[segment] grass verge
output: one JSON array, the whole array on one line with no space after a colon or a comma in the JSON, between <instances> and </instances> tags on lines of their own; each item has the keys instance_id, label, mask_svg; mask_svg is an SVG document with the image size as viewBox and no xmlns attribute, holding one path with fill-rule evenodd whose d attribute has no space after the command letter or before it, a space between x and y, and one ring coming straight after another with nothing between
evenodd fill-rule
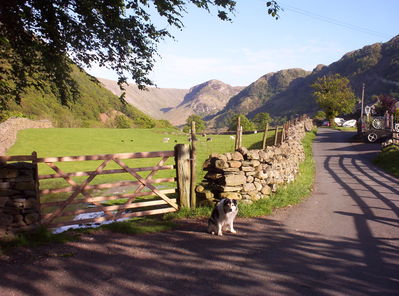
<instances>
[{"instance_id":1,"label":"grass verge","mask_svg":"<svg viewBox=\"0 0 399 296\"><path fill-rule=\"evenodd\" d=\"M383 148L381 152L374 161L375 164L381 168L394 176L398 177L399 179L399 148L394 146L395 145L391 145L391 146Z\"/></svg>"}]
</instances>

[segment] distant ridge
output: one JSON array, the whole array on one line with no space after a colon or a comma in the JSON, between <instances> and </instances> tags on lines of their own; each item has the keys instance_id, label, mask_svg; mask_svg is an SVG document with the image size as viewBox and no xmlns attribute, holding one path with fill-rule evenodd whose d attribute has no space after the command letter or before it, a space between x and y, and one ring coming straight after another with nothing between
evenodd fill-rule
<instances>
[{"instance_id":1,"label":"distant ridge","mask_svg":"<svg viewBox=\"0 0 399 296\"><path fill-rule=\"evenodd\" d=\"M166 110L172 109L182 102L185 95L190 91L187 89L162 88L148 87L147 90L140 90L135 84L126 85L126 93L125 100L130 104L147 114L157 119L167 119L164 115ZM116 81L101 78L97 78L102 84L106 88L119 97L122 93L122 90L118 86Z\"/></svg>"}]
</instances>

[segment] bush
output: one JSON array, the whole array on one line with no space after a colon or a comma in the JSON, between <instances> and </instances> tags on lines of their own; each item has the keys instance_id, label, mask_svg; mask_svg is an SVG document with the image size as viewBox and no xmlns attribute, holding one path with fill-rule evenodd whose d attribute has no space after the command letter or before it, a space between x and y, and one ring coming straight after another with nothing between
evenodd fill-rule
<instances>
[{"instance_id":1,"label":"bush","mask_svg":"<svg viewBox=\"0 0 399 296\"><path fill-rule=\"evenodd\" d=\"M129 128L131 127L129 118L127 116L123 115L117 115L114 120L114 124L116 128Z\"/></svg>"},{"instance_id":2,"label":"bush","mask_svg":"<svg viewBox=\"0 0 399 296\"><path fill-rule=\"evenodd\" d=\"M21 112L17 111L3 110L4 111L0 111L0 122L3 122L10 118L14 117L18 118L22 118L27 117Z\"/></svg>"}]
</instances>

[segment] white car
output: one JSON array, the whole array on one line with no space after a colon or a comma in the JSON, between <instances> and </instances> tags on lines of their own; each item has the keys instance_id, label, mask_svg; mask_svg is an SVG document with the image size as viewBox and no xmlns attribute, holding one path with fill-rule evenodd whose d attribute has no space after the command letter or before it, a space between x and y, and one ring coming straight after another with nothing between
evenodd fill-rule
<instances>
[{"instance_id":1,"label":"white car","mask_svg":"<svg viewBox=\"0 0 399 296\"><path fill-rule=\"evenodd\" d=\"M343 118L334 118L334 122L339 126L342 126L345 121Z\"/></svg>"},{"instance_id":2,"label":"white car","mask_svg":"<svg viewBox=\"0 0 399 296\"><path fill-rule=\"evenodd\" d=\"M351 120L345 121L342 125L342 127L356 127L356 125L357 121L353 119Z\"/></svg>"}]
</instances>

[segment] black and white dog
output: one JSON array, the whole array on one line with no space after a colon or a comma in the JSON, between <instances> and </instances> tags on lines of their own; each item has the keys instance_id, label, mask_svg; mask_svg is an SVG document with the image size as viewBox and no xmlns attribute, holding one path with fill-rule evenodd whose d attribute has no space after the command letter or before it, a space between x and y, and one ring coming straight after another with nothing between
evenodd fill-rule
<instances>
[{"instance_id":1,"label":"black and white dog","mask_svg":"<svg viewBox=\"0 0 399 296\"><path fill-rule=\"evenodd\" d=\"M222 230L226 228L232 233L237 233L234 229L233 224L235 218L238 212L237 200L224 198L218 202L212 212L211 216L208 221L208 232L211 234L216 234L222 237Z\"/></svg>"}]
</instances>

